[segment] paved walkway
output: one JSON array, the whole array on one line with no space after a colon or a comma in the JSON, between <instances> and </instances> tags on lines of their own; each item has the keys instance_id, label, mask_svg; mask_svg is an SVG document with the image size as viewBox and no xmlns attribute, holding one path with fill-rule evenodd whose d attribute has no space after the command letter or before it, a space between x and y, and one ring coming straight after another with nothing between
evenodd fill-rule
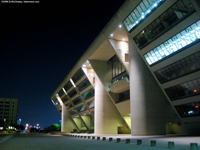
<instances>
[{"instance_id":1,"label":"paved walkway","mask_svg":"<svg viewBox=\"0 0 200 150\"><path fill-rule=\"evenodd\" d=\"M99 137L101 137L100 140L94 140L85 138L81 138L69 136L52 135L48 134L18 134L0 144L0 150L169 150L167 147L167 142L169 141L173 141L175 142L175 146L174 150L190 150L190 144L191 142L200 144L200 137L187 137L177 136L173 137L159 136L133 137L126 135L117 136L115 135L103 135ZM149 142L152 140L156 140L157 141L157 145L155 147L151 147ZM142 145L136 145L136 140L138 139L142 139ZM125 144L125 139L127 139L128 138L132 139L130 144ZM116 143L116 138L120 138L122 139L120 143ZM113 137L113 141L109 143L108 139L109 137ZM102 141L102 137L106 137L107 141ZM90 133L90 136L98 136L100 135L91 135ZM88 136L87 134L83 134L84 136Z\"/></svg>"}]
</instances>

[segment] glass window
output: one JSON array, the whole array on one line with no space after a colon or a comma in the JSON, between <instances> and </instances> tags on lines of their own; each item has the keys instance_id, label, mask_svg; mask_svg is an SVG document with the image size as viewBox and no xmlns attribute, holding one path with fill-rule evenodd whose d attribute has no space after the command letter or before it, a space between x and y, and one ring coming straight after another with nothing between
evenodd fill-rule
<instances>
[{"instance_id":1,"label":"glass window","mask_svg":"<svg viewBox=\"0 0 200 150\"><path fill-rule=\"evenodd\" d=\"M83 98L86 100L94 96L94 89L93 88L89 90L82 94Z\"/></svg>"},{"instance_id":2,"label":"glass window","mask_svg":"<svg viewBox=\"0 0 200 150\"><path fill-rule=\"evenodd\" d=\"M76 108L78 112L81 112L87 110L86 106L84 105L80 105L82 106L76 107Z\"/></svg>"},{"instance_id":3,"label":"glass window","mask_svg":"<svg viewBox=\"0 0 200 150\"><path fill-rule=\"evenodd\" d=\"M198 71L200 70L200 57L194 57L200 55L200 51L197 52L184 58L169 65L154 72L156 76L160 82L160 83L164 83L174 79L185 75L193 72Z\"/></svg>"},{"instance_id":4,"label":"glass window","mask_svg":"<svg viewBox=\"0 0 200 150\"><path fill-rule=\"evenodd\" d=\"M71 98L77 94L76 90L74 88L73 90L68 93L68 94Z\"/></svg>"},{"instance_id":5,"label":"glass window","mask_svg":"<svg viewBox=\"0 0 200 150\"><path fill-rule=\"evenodd\" d=\"M72 84L69 80L64 86L65 91L68 91L72 86Z\"/></svg>"},{"instance_id":6,"label":"glass window","mask_svg":"<svg viewBox=\"0 0 200 150\"><path fill-rule=\"evenodd\" d=\"M155 1L151 0L141 0L143 1L138 4L140 5L137 5L134 9L126 18L123 22L126 27L128 31L130 31L135 27L141 23L139 22L141 22L148 16L156 9L158 8L158 6L162 4L165 0L159 0ZM134 21L130 22L131 19L130 19L130 15L132 17ZM126 19L129 18L130 20L128 20Z\"/></svg>"},{"instance_id":7,"label":"glass window","mask_svg":"<svg viewBox=\"0 0 200 150\"><path fill-rule=\"evenodd\" d=\"M85 89L86 88L91 85L87 78L83 80L77 87L79 91L81 91Z\"/></svg>"},{"instance_id":8,"label":"glass window","mask_svg":"<svg viewBox=\"0 0 200 150\"><path fill-rule=\"evenodd\" d=\"M154 50L154 49L150 51L146 54L144 56L147 62L151 65L156 62L163 59L164 57L169 56L175 52L180 50L185 47L190 45L192 43L197 41L197 40L193 41L192 39L191 41L191 36L193 36L195 32L196 34L196 35L200 33L200 26L194 30L190 30L187 28L174 36L171 38L170 38L172 42L173 43L169 43L170 40L167 40L167 43L166 41L160 45L155 48L157 48L159 52L162 57L163 58L155 57ZM151 63L150 64L148 59L147 61L147 58L151 59ZM190 27L194 25L195 24L197 25L197 23L193 23ZM200 38L200 35L199 37L198 39Z\"/></svg>"},{"instance_id":9,"label":"glass window","mask_svg":"<svg viewBox=\"0 0 200 150\"><path fill-rule=\"evenodd\" d=\"M77 97L77 98L73 100L73 104L76 105L82 102L81 98L79 97Z\"/></svg>"},{"instance_id":10,"label":"glass window","mask_svg":"<svg viewBox=\"0 0 200 150\"><path fill-rule=\"evenodd\" d=\"M121 63L117 57L118 56L113 56L115 57L111 58L112 64L112 71L113 75L112 73L112 78L114 78L119 75L123 73L124 71L125 73L125 68L122 63Z\"/></svg>"},{"instance_id":11,"label":"glass window","mask_svg":"<svg viewBox=\"0 0 200 150\"><path fill-rule=\"evenodd\" d=\"M87 103L87 104L90 109L93 108L94 108L95 102L94 104L94 100Z\"/></svg>"},{"instance_id":12,"label":"glass window","mask_svg":"<svg viewBox=\"0 0 200 150\"><path fill-rule=\"evenodd\" d=\"M61 97L65 94L62 88L58 93L59 96Z\"/></svg>"},{"instance_id":13,"label":"glass window","mask_svg":"<svg viewBox=\"0 0 200 150\"><path fill-rule=\"evenodd\" d=\"M137 35L136 36L143 34L143 37L141 38L133 38L135 42L138 46L141 49L154 40L159 36L168 30L172 27L177 23L185 18L195 11L194 7L191 5L192 7L193 8L187 11L185 9L186 7L182 0L179 0L178 2L173 5L166 11L162 14ZM193 40L195 40L194 38L193 36ZM188 2L190 2L189 0ZM144 32L145 31L147 32Z\"/></svg>"},{"instance_id":14,"label":"glass window","mask_svg":"<svg viewBox=\"0 0 200 150\"><path fill-rule=\"evenodd\" d=\"M183 98L192 96L197 95L199 95L200 93L200 86L199 79L194 80L190 81L189 81L185 83L183 83L179 85L174 86L166 89L165 90L169 97L172 101L175 100Z\"/></svg>"},{"instance_id":15,"label":"glass window","mask_svg":"<svg viewBox=\"0 0 200 150\"><path fill-rule=\"evenodd\" d=\"M62 99L63 103L67 102L69 100L67 96L64 96Z\"/></svg>"},{"instance_id":16,"label":"glass window","mask_svg":"<svg viewBox=\"0 0 200 150\"><path fill-rule=\"evenodd\" d=\"M200 116L200 102L192 102L194 103L189 103L175 106L176 109L179 114L182 118L187 117L189 117Z\"/></svg>"},{"instance_id":17,"label":"glass window","mask_svg":"<svg viewBox=\"0 0 200 150\"><path fill-rule=\"evenodd\" d=\"M79 80L85 75L82 69L80 68L75 74L72 78L73 82L75 83Z\"/></svg>"}]
</instances>

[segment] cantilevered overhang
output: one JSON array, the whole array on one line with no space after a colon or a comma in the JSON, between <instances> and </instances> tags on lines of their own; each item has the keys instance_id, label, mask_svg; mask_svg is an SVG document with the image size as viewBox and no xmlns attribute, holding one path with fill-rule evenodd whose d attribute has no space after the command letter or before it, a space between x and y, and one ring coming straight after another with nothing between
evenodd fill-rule
<instances>
[{"instance_id":1,"label":"cantilevered overhang","mask_svg":"<svg viewBox=\"0 0 200 150\"><path fill-rule=\"evenodd\" d=\"M116 54L115 53L111 45L108 41L109 40L105 40L99 47L90 57L89 59L92 60L96 60L107 61L112 57Z\"/></svg>"}]
</instances>

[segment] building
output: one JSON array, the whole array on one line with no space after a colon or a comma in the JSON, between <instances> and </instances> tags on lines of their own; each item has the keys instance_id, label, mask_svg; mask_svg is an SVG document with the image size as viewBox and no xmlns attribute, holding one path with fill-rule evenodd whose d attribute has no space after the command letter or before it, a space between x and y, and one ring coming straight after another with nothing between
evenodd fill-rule
<instances>
[{"instance_id":1,"label":"building","mask_svg":"<svg viewBox=\"0 0 200 150\"><path fill-rule=\"evenodd\" d=\"M51 99L58 110L62 117L62 131L67 132L79 130L84 130L88 131L93 130L95 134L110 134L131 133L131 135L143 135L174 134L200 134L200 47L200 0L127 0L120 8L102 31L82 56L73 68L67 75L51 96Z\"/></svg>"},{"instance_id":2,"label":"building","mask_svg":"<svg viewBox=\"0 0 200 150\"><path fill-rule=\"evenodd\" d=\"M18 99L8 98L0 98L0 121L1 125L5 125L16 124L17 122L17 117L18 103Z\"/></svg>"}]
</instances>

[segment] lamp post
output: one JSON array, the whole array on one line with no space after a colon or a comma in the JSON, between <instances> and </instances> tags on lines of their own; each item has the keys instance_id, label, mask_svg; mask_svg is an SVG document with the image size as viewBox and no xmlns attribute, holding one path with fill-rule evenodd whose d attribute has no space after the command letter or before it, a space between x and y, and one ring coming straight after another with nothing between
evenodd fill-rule
<instances>
[{"instance_id":1,"label":"lamp post","mask_svg":"<svg viewBox=\"0 0 200 150\"><path fill-rule=\"evenodd\" d=\"M19 132L20 130L21 119L18 119L19 123Z\"/></svg>"}]
</instances>

